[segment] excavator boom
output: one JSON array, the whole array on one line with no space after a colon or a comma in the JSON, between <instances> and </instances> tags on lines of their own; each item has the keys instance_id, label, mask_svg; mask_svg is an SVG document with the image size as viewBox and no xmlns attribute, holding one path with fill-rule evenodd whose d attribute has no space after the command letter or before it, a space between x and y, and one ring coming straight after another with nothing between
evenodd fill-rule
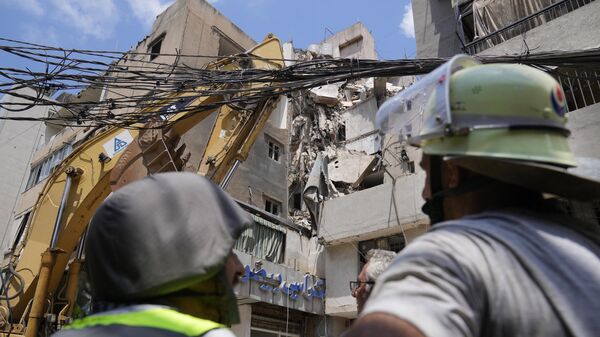
<instances>
[{"instance_id":1,"label":"excavator boom","mask_svg":"<svg viewBox=\"0 0 600 337\"><path fill-rule=\"evenodd\" d=\"M249 107L241 109L228 105L206 110L200 107L213 105L226 100L221 94L196 97L191 91L183 93L173 93L164 101L169 103L179 99L186 102L186 112L197 107L199 112L192 114L184 112L172 114L167 121L155 121L128 129L109 127L101 129L75 149L56 169L48 179L38 199L27 227L24 238L5 270L10 271L11 277L4 281L3 296L5 300L0 304L1 334L36 336L40 327L51 320L68 322L73 308L76 288L77 275L81 259L81 248L77 255L68 277L67 294L69 301L57 314L54 308L54 297L67 268L94 212L104 199L116 188L147 175L160 172L181 170L185 160L181 158L181 151L175 147L184 133L213 114L218 114L197 172L222 185L226 183L239 163L244 160L274 108L278 96L265 98ZM281 69L284 65L279 39L269 35L264 41L246 53L244 67L267 69ZM236 70L242 67L238 57L229 57L210 64L206 68L214 70ZM270 84L265 82L243 85L246 93ZM147 107L143 111L156 114L162 107L160 103ZM168 127L160 128L161 122L168 123ZM209 88L198 88L200 92L206 92ZM141 128L149 125L154 128Z\"/></svg>"}]
</instances>

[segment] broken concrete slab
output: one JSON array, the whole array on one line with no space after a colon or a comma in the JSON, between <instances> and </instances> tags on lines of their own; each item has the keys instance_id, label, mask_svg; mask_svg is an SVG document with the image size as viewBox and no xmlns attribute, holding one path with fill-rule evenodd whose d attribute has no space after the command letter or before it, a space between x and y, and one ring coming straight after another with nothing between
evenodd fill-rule
<instances>
[{"instance_id":1,"label":"broken concrete slab","mask_svg":"<svg viewBox=\"0 0 600 337\"><path fill-rule=\"evenodd\" d=\"M329 179L334 182L341 182L349 184L354 184L363 176L365 172L372 164L376 157L364 153L344 150L340 150L337 154L337 158L331 160L328 166Z\"/></svg>"},{"instance_id":2,"label":"broken concrete slab","mask_svg":"<svg viewBox=\"0 0 600 337\"><path fill-rule=\"evenodd\" d=\"M338 96L339 92L339 85L329 84L331 85L326 85L310 89L309 91L315 103L329 105L334 105L338 104L339 100Z\"/></svg>"}]
</instances>

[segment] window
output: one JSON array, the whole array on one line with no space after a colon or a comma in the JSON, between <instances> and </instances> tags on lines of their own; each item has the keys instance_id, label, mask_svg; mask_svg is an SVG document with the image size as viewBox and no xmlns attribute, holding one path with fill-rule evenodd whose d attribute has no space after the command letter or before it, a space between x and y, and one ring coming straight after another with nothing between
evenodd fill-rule
<instances>
[{"instance_id":1,"label":"window","mask_svg":"<svg viewBox=\"0 0 600 337\"><path fill-rule=\"evenodd\" d=\"M268 156L275 161L279 162L280 161L281 149L281 145L272 140L267 140L268 144Z\"/></svg>"},{"instance_id":2,"label":"window","mask_svg":"<svg viewBox=\"0 0 600 337\"><path fill-rule=\"evenodd\" d=\"M149 46L148 51L150 54L150 61L154 60L154 59L160 55L162 43L164 39L164 35L163 35L158 38Z\"/></svg>"},{"instance_id":3,"label":"window","mask_svg":"<svg viewBox=\"0 0 600 337\"><path fill-rule=\"evenodd\" d=\"M370 240L359 242L359 248L361 265L362 264L366 263L365 258L368 251L372 249L380 249L393 251L398 252L405 247L405 240L404 235L401 233L396 235Z\"/></svg>"},{"instance_id":4,"label":"window","mask_svg":"<svg viewBox=\"0 0 600 337\"><path fill-rule=\"evenodd\" d=\"M67 157L72 151L72 144L68 144L55 151L48 156L41 162L34 166L31 170L29 178L26 186L26 190L36 185L40 182L47 178L52 172L55 167L61 163L63 159Z\"/></svg>"},{"instance_id":5,"label":"window","mask_svg":"<svg viewBox=\"0 0 600 337\"><path fill-rule=\"evenodd\" d=\"M252 214L254 221L251 227L245 230L240 236L236 242L234 247L235 249L265 260L276 263L283 263L284 256L285 240L286 236L285 229L276 224Z\"/></svg>"},{"instance_id":6,"label":"window","mask_svg":"<svg viewBox=\"0 0 600 337\"><path fill-rule=\"evenodd\" d=\"M298 192L293 194L293 209L296 210L302 210L302 198L301 193Z\"/></svg>"},{"instance_id":7,"label":"window","mask_svg":"<svg viewBox=\"0 0 600 337\"><path fill-rule=\"evenodd\" d=\"M281 203L272 199L268 198L265 198L265 211L266 211L272 214L279 216L281 212Z\"/></svg>"}]
</instances>

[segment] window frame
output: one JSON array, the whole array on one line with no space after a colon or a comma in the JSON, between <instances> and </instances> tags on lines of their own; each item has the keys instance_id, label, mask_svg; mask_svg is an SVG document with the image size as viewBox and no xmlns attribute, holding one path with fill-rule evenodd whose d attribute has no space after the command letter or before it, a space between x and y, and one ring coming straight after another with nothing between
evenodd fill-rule
<instances>
[{"instance_id":1,"label":"window frame","mask_svg":"<svg viewBox=\"0 0 600 337\"><path fill-rule=\"evenodd\" d=\"M272 160L279 163L281 162L281 158L283 154L283 145L270 137L266 137L267 147L267 156Z\"/></svg>"},{"instance_id":2,"label":"window frame","mask_svg":"<svg viewBox=\"0 0 600 337\"><path fill-rule=\"evenodd\" d=\"M148 45L147 52L149 55L149 61L152 61L161 55L162 45L163 42L166 35L167 34L163 33L156 38ZM153 51L153 50L158 44L158 52Z\"/></svg>"},{"instance_id":3,"label":"window frame","mask_svg":"<svg viewBox=\"0 0 600 337\"><path fill-rule=\"evenodd\" d=\"M281 216L283 210L282 207L282 203L276 199L265 196L264 197L264 210L269 213L276 216ZM274 206L276 207L277 213L274 212Z\"/></svg>"}]
</instances>

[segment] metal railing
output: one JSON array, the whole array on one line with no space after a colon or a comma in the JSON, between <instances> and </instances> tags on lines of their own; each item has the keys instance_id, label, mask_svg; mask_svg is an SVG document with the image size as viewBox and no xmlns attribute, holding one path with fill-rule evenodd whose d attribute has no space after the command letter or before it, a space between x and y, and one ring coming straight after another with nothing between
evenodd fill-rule
<instances>
[{"instance_id":1,"label":"metal railing","mask_svg":"<svg viewBox=\"0 0 600 337\"><path fill-rule=\"evenodd\" d=\"M595 0L561 0L537 12L516 21L512 24L495 31L483 37L477 39L463 46L464 52L471 55L476 54L535 28L559 17L575 10L594 1Z\"/></svg>"},{"instance_id":2,"label":"metal railing","mask_svg":"<svg viewBox=\"0 0 600 337\"><path fill-rule=\"evenodd\" d=\"M587 71L572 69L563 69L559 68L551 73L559 82L564 90L569 111L573 111L593 104L600 103L600 75L595 71Z\"/></svg>"}]
</instances>

